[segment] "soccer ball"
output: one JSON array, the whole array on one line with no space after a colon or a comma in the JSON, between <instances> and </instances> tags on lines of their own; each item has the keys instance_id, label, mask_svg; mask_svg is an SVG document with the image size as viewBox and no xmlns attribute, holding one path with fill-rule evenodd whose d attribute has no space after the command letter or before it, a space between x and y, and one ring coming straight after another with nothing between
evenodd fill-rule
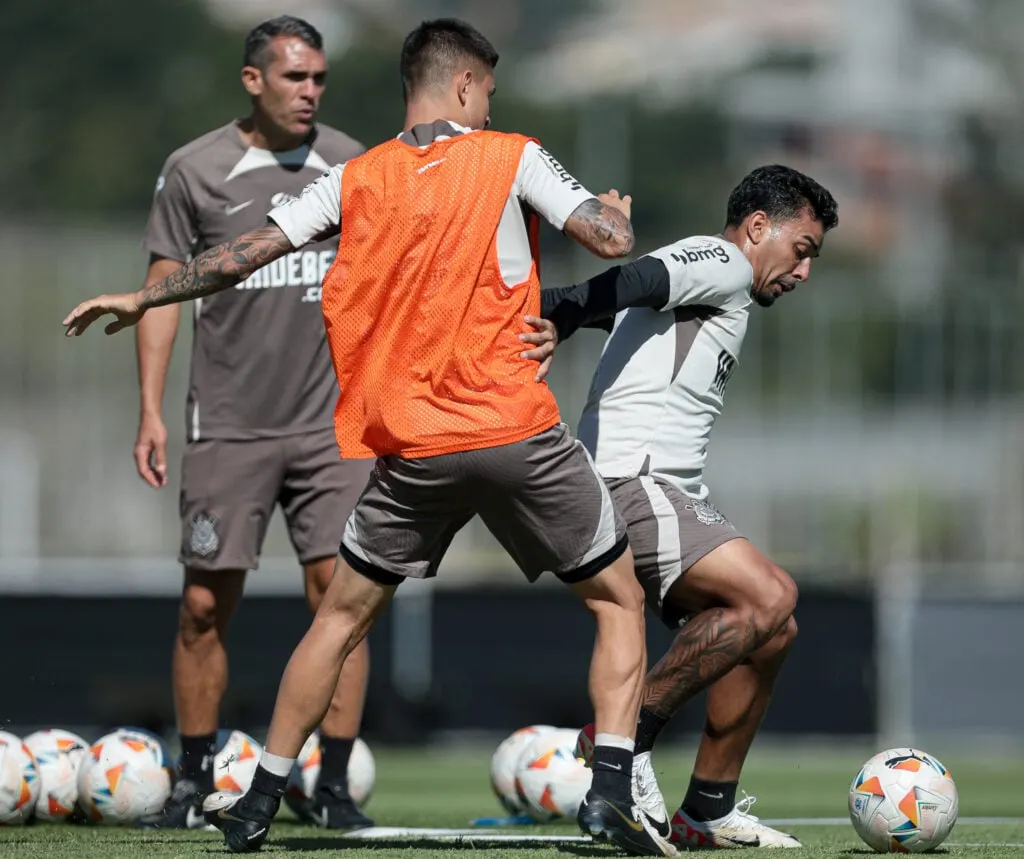
<instances>
[{"instance_id":1,"label":"soccer ball","mask_svg":"<svg viewBox=\"0 0 1024 859\"><path fill-rule=\"evenodd\" d=\"M526 746L539 734L556 730L552 725L530 725L514 732L500 743L492 757L490 769L490 779L492 790L503 808L511 815L524 814L525 806L515 790L515 777L518 760Z\"/></svg>"},{"instance_id":2,"label":"soccer ball","mask_svg":"<svg viewBox=\"0 0 1024 859\"><path fill-rule=\"evenodd\" d=\"M577 738L574 750L574 755L579 759L583 761L585 766L591 767L593 759L596 733L594 723L589 723L580 730Z\"/></svg>"},{"instance_id":3,"label":"soccer ball","mask_svg":"<svg viewBox=\"0 0 1024 859\"><path fill-rule=\"evenodd\" d=\"M538 822L545 822L562 817L575 817L582 802L591 786L592 772L573 754L578 732L574 729L557 729L537 735L524 749L517 764L515 782L517 793L528 815Z\"/></svg>"},{"instance_id":4,"label":"soccer ball","mask_svg":"<svg viewBox=\"0 0 1024 859\"><path fill-rule=\"evenodd\" d=\"M7 732L0 731L0 825L16 825L25 823L33 813L40 791L40 781L34 759L30 751L18 737Z\"/></svg>"},{"instance_id":5,"label":"soccer ball","mask_svg":"<svg viewBox=\"0 0 1024 859\"><path fill-rule=\"evenodd\" d=\"M82 763L78 775L78 804L91 822L106 824L126 824L162 808L170 796L172 779L168 760L162 743L149 734L126 729L120 729L102 737L93 744L88 755Z\"/></svg>"},{"instance_id":6,"label":"soccer ball","mask_svg":"<svg viewBox=\"0 0 1024 859\"><path fill-rule=\"evenodd\" d=\"M35 817L41 821L58 822L67 820L74 811L78 793L77 778L80 765L88 754L89 744L76 734L60 729L43 729L26 736L23 741L35 760L41 787L35 807Z\"/></svg>"},{"instance_id":7,"label":"soccer ball","mask_svg":"<svg viewBox=\"0 0 1024 859\"><path fill-rule=\"evenodd\" d=\"M170 749L164 739L152 731L134 726L122 726L114 733L126 733L131 735L131 739L144 742L151 750L161 765L174 771L175 766Z\"/></svg>"},{"instance_id":8,"label":"soccer ball","mask_svg":"<svg viewBox=\"0 0 1024 859\"><path fill-rule=\"evenodd\" d=\"M850 817L857 834L872 848L879 852L922 852L934 849L946 839L958 818L958 794L950 773L937 759L921 751L909 748L897 748L879 753L866 762L851 783L849 798Z\"/></svg>"},{"instance_id":9,"label":"soccer ball","mask_svg":"<svg viewBox=\"0 0 1024 859\"><path fill-rule=\"evenodd\" d=\"M250 736L238 730L229 731L223 730L217 733L217 749L213 758L214 774L214 787L216 791L238 794L246 792L250 786L262 754L261 746Z\"/></svg>"},{"instance_id":10,"label":"soccer ball","mask_svg":"<svg viewBox=\"0 0 1024 859\"><path fill-rule=\"evenodd\" d=\"M321 767L321 752L318 732L314 732L304 744L290 775L284 802L301 820L308 821L312 819L310 805ZM375 760L367 744L361 738L356 738L350 756L347 772L349 794L357 806L362 807L368 803L375 784Z\"/></svg>"}]
</instances>

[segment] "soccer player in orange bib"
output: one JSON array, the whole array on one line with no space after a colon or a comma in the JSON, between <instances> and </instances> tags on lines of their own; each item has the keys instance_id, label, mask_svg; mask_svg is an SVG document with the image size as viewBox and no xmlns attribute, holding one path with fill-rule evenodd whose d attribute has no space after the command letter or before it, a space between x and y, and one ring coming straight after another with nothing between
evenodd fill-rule
<instances>
[{"instance_id":1,"label":"soccer player in orange bib","mask_svg":"<svg viewBox=\"0 0 1024 859\"><path fill-rule=\"evenodd\" d=\"M612 841L634 854L674 855L667 832L636 809L630 789L634 736L646 662L642 590L635 578L624 526L584 446L571 437L520 336L541 312L535 229L538 215L602 258L622 257L634 247L627 196L590 194L533 139L486 130L498 53L480 33L463 22L447 19L422 23L404 42L401 65L407 116L402 134L325 173L296 199L269 212L269 224L200 254L188 265L137 293L98 297L79 306L65 320L68 335L79 334L100 315L115 313L108 334L137 322L146 309L227 289L268 262L327 235L340 235L337 258L324 280L322 302L327 335L341 391L335 415L338 444L343 457L377 456L376 467L344 530L334 578L283 676L263 758L250 790L240 799L214 795L204 807L234 852L257 850L266 838L295 757L327 709L342 666L406 577L433 577L454 535L477 513L531 581L547 570L565 582L593 614L597 629L589 681L597 729L593 783L577 817L583 831Z\"/></svg>"}]
</instances>

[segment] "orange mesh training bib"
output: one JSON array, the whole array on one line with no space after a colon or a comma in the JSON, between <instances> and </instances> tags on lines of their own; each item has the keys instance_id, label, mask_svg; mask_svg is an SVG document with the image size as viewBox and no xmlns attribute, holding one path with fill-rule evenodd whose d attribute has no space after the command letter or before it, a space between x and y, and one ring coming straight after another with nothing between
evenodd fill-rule
<instances>
[{"instance_id":1,"label":"orange mesh training bib","mask_svg":"<svg viewBox=\"0 0 1024 859\"><path fill-rule=\"evenodd\" d=\"M560 417L548 385L534 381L537 363L520 358L525 315L540 315L540 291L536 255L525 283L505 285L500 272L495 239L528 137L490 132L475 132L435 142L421 150L394 139L346 163L342 179L342 231L336 260L324 280L322 301L327 335L341 392L335 414L337 438L343 458L390 454L424 457L515 442L552 427Z\"/></svg>"}]
</instances>

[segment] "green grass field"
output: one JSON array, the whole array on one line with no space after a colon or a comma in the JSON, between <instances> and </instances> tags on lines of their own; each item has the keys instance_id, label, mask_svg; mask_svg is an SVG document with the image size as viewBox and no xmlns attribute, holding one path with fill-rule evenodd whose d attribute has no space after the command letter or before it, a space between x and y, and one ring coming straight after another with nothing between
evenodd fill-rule
<instances>
[{"instance_id":1,"label":"green grass field","mask_svg":"<svg viewBox=\"0 0 1024 859\"><path fill-rule=\"evenodd\" d=\"M489 789L488 766L491 749L458 747L423 750L377 750L377 789L367 809L381 826L466 828L471 818L501 813ZM845 818L847 787L858 766L869 756L871 750L837 751L820 746L785 750L763 750L752 755L741 788L759 797L754 812L763 818ZM935 751L953 774L959 789L961 821L939 853L951 856L1024 857L1024 820L1019 789L1024 757L972 759ZM219 834L202 832L148 833L119 828L32 825L0 829L0 857L81 857L188 857L226 854ZM575 843L558 845L472 844L431 844L423 841L397 840L367 846L284 819L282 815L261 855L314 859L335 853L348 859L402 857L485 856L491 859L502 857L582 857L618 855L610 846ZM795 857L857 857L871 854L848 825L798 825L785 827L803 841L807 849L786 854ZM671 809L682 799L692 757L691 748L663 748L658 753L659 780ZM519 828L516 833L578 835L574 823ZM1012 823L964 823L970 817L1020 817Z\"/></svg>"}]
</instances>

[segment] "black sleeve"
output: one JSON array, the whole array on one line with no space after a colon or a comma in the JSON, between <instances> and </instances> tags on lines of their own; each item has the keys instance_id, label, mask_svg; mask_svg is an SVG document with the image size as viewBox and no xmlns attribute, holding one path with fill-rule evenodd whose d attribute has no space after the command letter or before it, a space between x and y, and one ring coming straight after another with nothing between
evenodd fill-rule
<instances>
[{"instance_id":1,"label":"black sleeve","mask_svg":"<svg viewBox=\"0 0 1024 859\"><path fill-rule=\"evenodd\" d=\"M541 290L542 316L554 322L561 342L581 327L598 327L610 331L615 314L630 307L648 307L657 309L665 306L670 298L670 285L669 272L662 261L654 257L647 256L628 264L613 267L589 280L573 286Z\"/></svg>"}]
</instances>

